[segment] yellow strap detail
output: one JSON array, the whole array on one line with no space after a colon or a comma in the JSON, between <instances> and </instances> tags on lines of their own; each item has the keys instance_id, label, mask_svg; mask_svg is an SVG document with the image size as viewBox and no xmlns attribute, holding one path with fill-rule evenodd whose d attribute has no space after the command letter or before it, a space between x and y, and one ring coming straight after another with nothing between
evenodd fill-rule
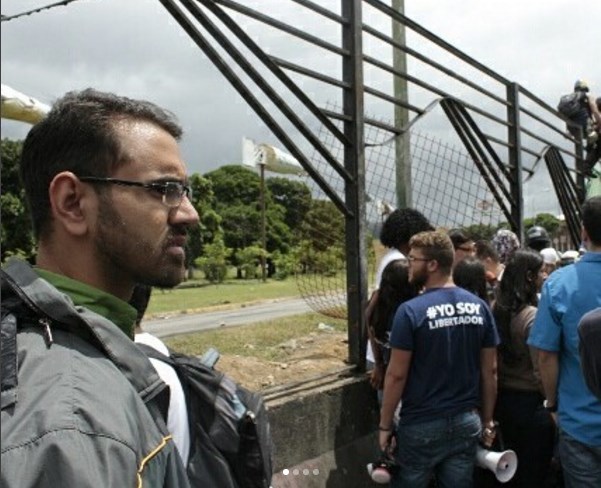
<instances>
[{"instance_id":1,"label":"yellow strap detail","mask_svg":"<svg viewBox=\"0 0 601 488\"><path fill-rule=\"evenodd\" d=\"M152 458L161 450L166 446L168 441L172 440L172 436L168 435L162 439L161 443L146 456L142 460L139 468L137 472L137 477L138 483L137 488L142 488L143 485L142 480L142 472L146 465L150 460Z\"/></svg>"}]
</instances>

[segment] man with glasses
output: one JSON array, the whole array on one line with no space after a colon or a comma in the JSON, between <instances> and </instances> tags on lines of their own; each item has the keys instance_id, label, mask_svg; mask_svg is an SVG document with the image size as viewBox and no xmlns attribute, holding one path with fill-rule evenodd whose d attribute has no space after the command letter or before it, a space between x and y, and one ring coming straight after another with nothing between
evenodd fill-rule
<instances>
[{"instance_id":1,"label":"man with glasses","mask_svg":"<svg viewBox=\"0 0 601 488\"><path fill-rule=\"evenodd\" d=\"M24 143L21 162L21 175L31 212L38 250L35 268L15 260L2 270L2 426L1 485L8 487L104 486L188 487L185 471L163 420L168 392L145 355L133 344L136 310L127 304L136 283L171 288L184 279L186 259L185 246L189 230L200 221L191 201L185 166L177 144L183 132L171 114L153 104L88 89L69 93L57 101L46 118L31 129Z\"/></svg>"},{"instance_id":2,"label":"man with glasses","mask_svg":"<svg viewBox=\"0 0 601 488\"><path fill-rule=\"evenodd\" d=\"M476 253L475 244L474 240L467 235L462 229L451 229L448 234L453 244L454 250L454 258L453 269L456 265L456 264L467 257L473 257Z\"/></svg>"},{"instance_id":3,"label":"man with glasses","mask_svg":"<svg viewBox=\"0 0 601 488\"><path fill-rule=\"evenodd\" d=\"M451 274L454 255L452 241L443 231L417 233L409 242L410 250L408 255L410 283L426 289L421 295L402 304L395 314L390 341L392 352L385 380L379 430L379 443L382 450L392 450L396 443L396 457L400 467L390 486L413 488L427 487L432 475L436 477L440 486L471 487L477 444L481 436L485 445L491 445L494 439L493 409L496 398L496 347L499 341L491 311L484 301L467 291L454 285ZM392 435L394 409L402 398L403 405L394 440Z\"/></svg>"}]
</instances>

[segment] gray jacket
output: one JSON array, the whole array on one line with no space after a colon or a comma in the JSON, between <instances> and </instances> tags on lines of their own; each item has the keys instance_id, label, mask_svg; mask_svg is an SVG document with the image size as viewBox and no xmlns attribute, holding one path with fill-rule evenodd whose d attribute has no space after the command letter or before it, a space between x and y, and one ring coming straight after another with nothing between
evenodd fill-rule
<instances>
[{"instance_id":1,"label":"gray jacket","mask_svg":"<svg viewBox=\"0 0 601 488\"><path fill-rule=\"evenodd\" d=\"M103 317L83 307L75 307L70 299L37 275L25 262L13 261L2 272L2 399L1 422L1 470L0 485L5 488L55 487L189 487L187 477L161 415L160 402L166 387L146 357L116 325Z\"/></svg>"}]
</instances>

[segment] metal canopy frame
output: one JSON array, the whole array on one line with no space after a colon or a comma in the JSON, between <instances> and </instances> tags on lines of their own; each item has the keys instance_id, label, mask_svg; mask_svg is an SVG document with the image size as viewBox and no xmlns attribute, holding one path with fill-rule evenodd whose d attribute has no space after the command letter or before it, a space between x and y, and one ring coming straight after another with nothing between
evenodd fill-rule
<instances>
[{"instance_id":1,"label":"metal canopy frame","mask_svg":"<svg viewBox=\"0 0 601 488\"><path fill-rule=\"evenodd\" d=\"M367 300L365 218L365 177L366 127L376 127L396 138L407 130L366 115L366 96L392 106L402 107L419 118L430 111L432 104L422 107L365 82L364 69L375 69L393 78L400 78L418 89L438 97L441 106L513 230L523 237L523 177L533 175L537 167L522 167L523 155L540 157L539 142L550 147L544 157L572 234L579 217L579 205L584 197L584 178L582 174L582 142L572 138L564 128L565 121L558 112L526 89L508 80L445 41L381 0L340 0L339 13L308 0L292 0L299 8L335 24L341 31L340 44L334 44L283 21L233 0L159 0L169 13L255 112L345 217L349 358L358 368L363 368L366 331L363 311ZM261 23L309 46L340 58L342 69L339 79L295 62L272 55L253 40L234 18L232 14ZM476 103L461 99L441 86L394 67L364 51L364 40L366 36L400 51L450 80L469 89L482 98ZM424 54L397 41L380 29L363 22L364 6L386 17L390 23L395 22L452 56L455 63L476 71L478 78L465 76ZM289 74L306 77L342 92L342 113L318 106ZM344 184L343 194L337 191L315 166L294 136L283 127L282 120L291 125L305 141L334 171ZM337 158L311 127L317 124L345 148L343 158ZM274 114L257 95L258 91L278 110ZM289 92L283 96L273 82L273 77ZM296 106L302 107L312 119L303 118L297 113ZM238 46L242 47L259 62L253 64ZM240 70L259 90L254 89L239 75ZM574 162L570 171L562 156ZM488 87L492 84L501 89L502 95ZM498 151L507 151L505 161ZM496 110L488 109L489 104L496 105ZM216 46L230 58L225 59Z\"/></svg>"}]
</instances>

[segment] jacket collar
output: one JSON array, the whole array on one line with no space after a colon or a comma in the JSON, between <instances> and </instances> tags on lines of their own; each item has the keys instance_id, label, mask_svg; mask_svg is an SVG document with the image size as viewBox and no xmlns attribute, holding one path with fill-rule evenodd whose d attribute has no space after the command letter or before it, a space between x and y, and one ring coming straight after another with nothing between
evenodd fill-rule
<instances>
[{"instance_id":1,"label":"jacket collar","mask_svg":"<svg viewBox=\"0 0 601 488\"><path fill-rule=\"evenodd\" d=\"M143 352L113 323L104 317L84 307L76 307L68 296L61 293L46 281L37 275L28 263L14 258L2 270L2 287L4 295L7 286L14 293L31 309L38 314L51 320L51 327L59 327L86 338L91 338L97 347L116 365L145 401L151 399L164 388L164 384Z\"/></svg>"}]
</instances>

